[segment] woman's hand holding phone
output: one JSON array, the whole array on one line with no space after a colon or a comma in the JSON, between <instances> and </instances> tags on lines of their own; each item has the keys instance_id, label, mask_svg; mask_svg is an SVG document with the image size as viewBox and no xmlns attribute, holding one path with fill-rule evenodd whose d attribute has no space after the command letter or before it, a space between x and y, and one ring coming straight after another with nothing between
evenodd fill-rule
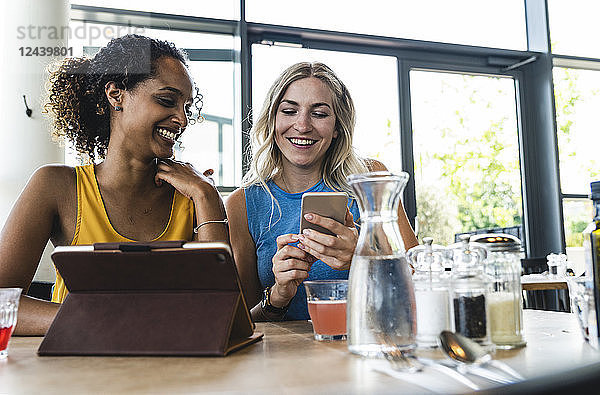
<instances>
[{"instance_id":1,"label":"woman's hand holding phone","mask_svg":"<svg viewBox=\"0 0 600 395\"><path fill-rule=\"evenodd\" d=\"M332 268L338 270L345 270L349 269L358 239L358 231L355 226L353 217L349 210L346 208L345 224L341 224L335 220L312 213L305 214L305 219L311 223L318 225L331 231L335 236L327 235L316 231L312 229L304 229L302 234L299 237L299 242L298 247L315 258L320 260Z\"/></svg>"},{"instance_id":2,"label":"woman's hand holding phone","mask_svg":"<svg viewBox=\"0 0 600 395\"><path fill-rule=\"evenodd\" d=\"M308 276L310 268L316 259L314 257L300 249L290 244L297 242L299 239L298 235L292 234L285 234L277 237L277 251L272 260L275 279L275 284L271 290L270 301L273 306L278 307L286 306L295 295L298 287Z\"/></svg>"}]
</instances>

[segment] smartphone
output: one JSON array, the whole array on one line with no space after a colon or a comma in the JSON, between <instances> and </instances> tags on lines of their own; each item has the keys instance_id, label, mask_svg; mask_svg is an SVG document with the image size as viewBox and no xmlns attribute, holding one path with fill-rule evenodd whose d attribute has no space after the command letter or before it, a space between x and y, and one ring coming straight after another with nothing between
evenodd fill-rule
<instances>
[{"instance_id":1,"label":"smartphone","mask_svg":"<svg viewBox=\"0 0 600 395\"><path fill-rule=\"evenodd\" d=\"M300 234L305 229L312 229L322 233L335 236L333 232L320 226L308 222L303 216L307 213L313 213L321 216L330 218L344 224L347 206L347 195L343 192L308 192L302 195L301 211Z\"/></svg>"}]
</instances>

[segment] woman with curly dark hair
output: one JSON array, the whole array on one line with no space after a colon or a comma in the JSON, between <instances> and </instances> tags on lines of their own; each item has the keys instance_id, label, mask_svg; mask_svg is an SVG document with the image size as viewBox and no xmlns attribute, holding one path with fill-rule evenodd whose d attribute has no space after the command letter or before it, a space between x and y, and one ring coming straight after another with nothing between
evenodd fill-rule
<instances>
[{"instance_id":1,"label":"woman with curly dark hair","mask_svg":"<svg viewBox=\"0 0 600 395\"><path fill-rule=\"evenodd\" d=\"M174 145L188 125L192 110L200 111L201 97L194 86L187 67L185 55L170 43L137 35L129 35L113 40L92 58L66 58L50 76L48 101L46 109L53 119L54 135L70 141L78 151L91 159L92 163L84 166L47 165L36 170L15 204L0 236L0 287L20 287L27 289L37 268L40 257L48 240L55 246L130 241L187 240L228 240L224 209L221 197L209 178L210 170L201 174L190 165L172 160ZM21 298L16 335L44 335L68 291L58 272L51 303L25 296ZM98 165L92 162L95 158L103 159Z\"/></svg>"}]
</instances>

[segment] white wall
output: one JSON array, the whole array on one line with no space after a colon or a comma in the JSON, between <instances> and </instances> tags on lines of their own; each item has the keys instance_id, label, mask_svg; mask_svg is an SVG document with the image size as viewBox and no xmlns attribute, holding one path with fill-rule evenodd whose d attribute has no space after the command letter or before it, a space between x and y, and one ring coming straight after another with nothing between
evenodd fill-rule
<instances>
[{"instance_id":1,"label":"white wall","mask_svg":"<svg viewBox=\"0 0 600 395\"><path fill-rule=\"evenodd\" d=\"M3 1L1 17L3 31L0 37L2 52L0 56L0 84L2 91L0 98L0 195L0 224L3 225L14 202L34 170L42 164L64 162L64 151L51 138L49 125L41 111L42 96L46 79L45 70L48 64L57 58L45 56L21 56L20 47L67 47L67 38L54 38L50 32L52 27L57 28L60 33L62 26L68 26L68 0L20 0L18 1ZM36 276L38 280L54 281L54 273L46 252ZM26 95L28 105L34 111L30 119L25 113L23 95Z\"/></svg>"}]
</instances>

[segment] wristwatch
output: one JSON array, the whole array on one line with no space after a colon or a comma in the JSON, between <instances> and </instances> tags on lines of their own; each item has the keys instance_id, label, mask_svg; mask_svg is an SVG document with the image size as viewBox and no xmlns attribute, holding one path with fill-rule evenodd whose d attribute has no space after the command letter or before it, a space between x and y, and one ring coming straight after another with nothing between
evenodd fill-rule
<instances>
[{"instance_id":1,"label":"wristwatch","mask_svg":"<svg viewBox=\"0 0 600 395\"><path fill-rule=\"evenodd\" d=\"M264 289L263 294L263 298L261 303L261 307L266 311L273 314L284 315L288 309L290 304L283 307L276 307L271 304L270 299L271 291L273 286L269 286Z\"/></svg>"}]
</instances>

